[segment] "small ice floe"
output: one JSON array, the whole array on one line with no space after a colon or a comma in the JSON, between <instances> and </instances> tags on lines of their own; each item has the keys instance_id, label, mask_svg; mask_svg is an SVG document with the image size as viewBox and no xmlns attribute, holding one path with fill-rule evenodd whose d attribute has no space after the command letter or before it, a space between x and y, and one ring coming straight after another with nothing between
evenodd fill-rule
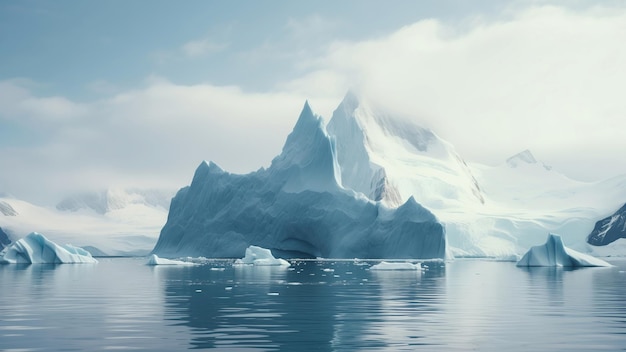
<instances>
[{"instance_id":1,"label":"small ice floe","mask_svg":"<svg viewBox=\"0 0 626 352\"><path fill-rule=\"evenodd\" d=\"M190 262L182 261L178 260L174 260L163 258L158 257L156 254L152 254L149 258L147 265L184 265L186 266L191 265L195 265L194 263Z\"/></svg>"},{"instance_id":2,"label":"small ice floe","mask_svg":"<svg viewBox=\"0 0 626 352\"><path fill-rule=\"evenodd\" d=\"M278 266L289 267L290 263L286 260L274 257L269 249L264 248L256 246L249 246L246 250L244 258L237 259L234 264L239 265L245 264L257 266Z\"/></svg>"},{"instance_id":3,"label":"small ice floe","mask_svg":"<svg viewBox=\"0 0 626 352\"><path fill-rule=\"evenodd\" d=\"M422 268L420 263L415 263L415 264L407 262L389 262L383 261L378 264L372 266L369 270L380 271L406 270L421 270Z\"/></svg>"}]
</instances>

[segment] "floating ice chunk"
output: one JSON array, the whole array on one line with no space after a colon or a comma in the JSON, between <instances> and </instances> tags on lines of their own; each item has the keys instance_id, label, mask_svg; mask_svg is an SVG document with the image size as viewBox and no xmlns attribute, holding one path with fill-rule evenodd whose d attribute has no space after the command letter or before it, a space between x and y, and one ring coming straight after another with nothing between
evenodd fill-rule
<instances>
[{"instance_id":1,"label":"floating ice chunk","mask_svg":"<svg viewBox=\"0 0 626 352\"><path fill-rule=\"evenodd\" d=\"M380 263L372 266L369 270L378 270L382 271L387 270L421 270L421 264L418 263L414 264L406 262L389 262L383 261Z\"/></svg>"},{"instance_id":2,"label":"floating ice chunk","mask_svg":"<svg viewBox=\"0 0 626 352\"><path fill-rule=\"evenodd\" d=\"M535 266L554 267L601 267L610 266L612 265L600 259L576 251L569 248L565 247L560 236L555 234L549 234L546 243L542 245L532 247L522 258L517 264L518 267L531 267Z\"/></svg>"},{"instance_id":3,"label":"floating ice chunk","mask_svg":"<svg viewBox=\"0 0 626 352\"><path fill-rule=\"evenodd\" d=\"M184 261L167 259L158 257L156 254L152 254L149 258L147 265L196 265L193 263Z\"/></svg>"},{"instance_id":4,"label":"floating ice chunk","mask_svg":"<svg viewBox=\"0 0 626 352\"><path fill-rule=\"evenodd\" d=\"M290 266L290 263L283 259L277 258L274 257L269 249L264 248L256 246L249 246L245 252L245 257L235 261L235 264L251 264L257 266Z\"/></svg>"},{"instance_id":5,"label":"floating ice chunk","mask_svg":"<svg viewBox=\"0 0 626 352\"><path fill-rule=\"evenodd\" d=\"M73 246L68 244L64 245L59 245L51 241L41 234L33 232L4 249L0 254L0 263L5 264L18 264L22 263L33 264L90 263L97 263L98 261L92 257L90 253L82 248Z\"/></svg>"}]
</instances>

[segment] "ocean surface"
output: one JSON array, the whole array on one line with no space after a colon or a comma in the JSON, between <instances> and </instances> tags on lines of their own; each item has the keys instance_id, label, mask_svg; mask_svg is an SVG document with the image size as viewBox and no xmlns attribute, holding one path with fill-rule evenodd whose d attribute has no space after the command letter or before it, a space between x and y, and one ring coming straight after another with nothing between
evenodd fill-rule
<instances>
[{"instance_id":1,"label":"ocean surface","mask_svg":"<svg viewBox=\"0 0 626 352\"><path fill-rule=\"evenodd\" d=\"M484 260L457 260L443 264L432 263L426 271L375 271L369 269L375 262L335 261L294 261L290 268L233 266L231 261L212 261L202 266L146 266L147 258L102 258L96 265L0 265L0 351L90 351L123 350L174 351L193 349L229 351L528 351L609 351L626 350L626 259L608 259L615 267L571 270L548 268L521 269L515 263Z\"/></svg>"}]
</instances>

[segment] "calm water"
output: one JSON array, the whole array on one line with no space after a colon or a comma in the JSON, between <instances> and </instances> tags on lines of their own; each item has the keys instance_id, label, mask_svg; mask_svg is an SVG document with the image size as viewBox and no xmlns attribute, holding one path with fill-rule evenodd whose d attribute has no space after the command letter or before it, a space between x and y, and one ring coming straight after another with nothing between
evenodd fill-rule
<instances>
[{"instance_id":1,"label":"calm water","mask_svg":"<svg viewBox=\"0 0 626 352\"><path fill-rule=\"evenodd\" d=\"M529 270L516 268L514 263L474 260L458 260L422 273L369 271L369 265L358 265L352 262L297 262L289 269L262 267L232 267L229 262L217 261L204 266L186 267L146 267L144 258L130 259L102 259L98 265L62 265L0 266L0 350L32 351L39 350L162 350L209 349L233 351L415 351L479 350L484 351L564 351L626 350L626 260L611 261L618 267L569 270L541 268Z\"/></svg>"}]
</instances>

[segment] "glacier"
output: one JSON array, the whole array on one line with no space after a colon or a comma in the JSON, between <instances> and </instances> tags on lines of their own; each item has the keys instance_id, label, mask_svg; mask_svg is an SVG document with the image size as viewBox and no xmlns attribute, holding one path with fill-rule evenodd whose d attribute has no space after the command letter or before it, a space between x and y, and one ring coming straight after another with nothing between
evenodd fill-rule
<instances>
[{"instance_id":1,"label":"glacier","mask_svg":"<svg viewBox=\"0 0 626 352\"><path fill-rule=\"evenodd\" d=\"M64 245L59 245L51 241L41 234L33 232L4 249L0 254L0 264L44 264L97 263L98 261L92 257L90 253L82 248L73 246L68 244Z\"/></svg>"},{"instance_id":2,"label":"glacier","mask_svg":"<svg viewBox=\"0 0 626 352\"><path fill-rule=\"evenodd\" d=\"M528 251L517 263L517 267L533 267L537 266L552 267L607 267L612 265L602 260L583 253L578 252L564 246L561 236L554 234L549 234L545 244L532 247Z\"/></svg>"},{"instance_id":3,"label":"glacier","mask_svg":"<svg viewBox=\"0 0 626 352\"><path fill-rule=\"evenodd\" d=\"M195 256L241 258L250 245L267 248L278 256L308 258L418 258L425 259L446 257L446 243L445 228L433 213L421 205L411 196L396 207L390 207L383 202L370 199L367 194L342 185L342 174L337 157L337 141L329 134L322 118L314 114L307 101L293 130L288 136L281 153L274 159L269 167L244 175L228 173L212 162L202 162L197 169L190 185L180 190L172 200L167 221L152 252L165 257Z\"/></svg>"}]
</instances>

